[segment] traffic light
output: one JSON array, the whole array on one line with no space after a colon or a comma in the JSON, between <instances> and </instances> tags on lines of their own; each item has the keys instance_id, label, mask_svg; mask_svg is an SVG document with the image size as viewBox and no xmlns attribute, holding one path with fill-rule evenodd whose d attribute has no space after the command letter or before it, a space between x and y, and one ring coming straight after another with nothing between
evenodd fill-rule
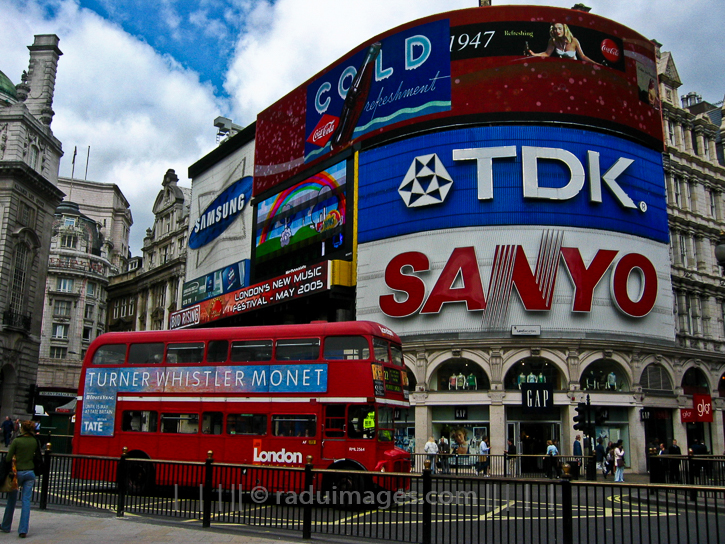
<instances>
[{"instance_id":1,"label":"traffic light","mask_svg":"<svg viewBox=\"0 0 725 544\"><path fill-rule=\"evenodd\" d=\"M585 403L578 403L576 409L577 415L575 415L573 419L575 423L573 427L576 430L585 431L587 426L586 424L587 406Z\"/></svg>"}]
</instances>

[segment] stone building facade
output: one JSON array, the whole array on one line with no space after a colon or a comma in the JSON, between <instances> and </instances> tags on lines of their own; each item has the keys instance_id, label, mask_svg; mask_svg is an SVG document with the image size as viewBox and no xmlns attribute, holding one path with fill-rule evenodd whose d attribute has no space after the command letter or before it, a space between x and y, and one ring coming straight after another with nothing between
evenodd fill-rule
<instances>
[{"instance_id":1,"label":"stone building facade","mask_svg":"<svg viewBox=\"0 0 725 544\"><path fill-rule=\"evenodd\" d=\"M23 416L32 410L30 392L35 387L41 338L41 325L51 233L55 210L64 195L58 186L59 161L63 153L61 143L51 131L53 97L60 50L58 37L54 35L36 35L33 45L29 46L30 56L28 71L22 74L20 83L15 85L0 71L0 286L0 308L2 312L2 324L0 328L0 408L2 415Z\"/></svg>"},{"instance_id":2,"label":"stone building facade","mask_svg":"<svg viewBox=\"0 0 725 544\"><path fill-rule=\"evenodd\" d=\"M127 266L126 271L110 279L109 291L108 329L112 331L147 330L163 330L168 328L169 314L180 308L182 289L185 278L191 189L178 186L178 178L171 168L165 174L160 191L153 205L155 219L153 227L147 229L141 259L131 259Z\"/></svg>"},{"instance_id":3,"label":"stone building facade","mask_svg":"<svg viewBox=\"0 0 725 544\"><path fill-rule=\"evenodd\" d=\"M127 265L129 236L132 218L128 202L117 185L76 179L59 178L59 187L68 195L56 211L53 225L43 322L37 384L47 398L54 391L77 391L81 365L90 342L106 330L107 302L107 289L110 275L116 275Z\"/></svg>"}]
</instances>

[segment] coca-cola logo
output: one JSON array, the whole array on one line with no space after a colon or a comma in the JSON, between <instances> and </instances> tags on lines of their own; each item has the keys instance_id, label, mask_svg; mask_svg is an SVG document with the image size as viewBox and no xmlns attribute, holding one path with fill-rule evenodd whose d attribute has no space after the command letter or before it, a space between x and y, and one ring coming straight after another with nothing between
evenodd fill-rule
<instances>
[{"instance_id":1,"label":"coca-cola logo","mask_svg":"<svg viewBox=\"0 0 725 544\"><path fill-rule=\"evenodd\" d=\"M334 133L339 123L339 117L324 114L309 136L307 140L308 143L321 147L325 146Z\"/></svg>"},{"instance_id":2,"label":"coca-cola logo","mask_svg":"<svg viewBox=\"0 0 725 544\"><path fill-rule=\"evenodd\" d=\"M602 41L601 45L601 49L602 53L606 60L611 62L615 62L619 61L620 57L620 50L616 43L612 40L607 38Z\"/></svg>"}]
</instances>

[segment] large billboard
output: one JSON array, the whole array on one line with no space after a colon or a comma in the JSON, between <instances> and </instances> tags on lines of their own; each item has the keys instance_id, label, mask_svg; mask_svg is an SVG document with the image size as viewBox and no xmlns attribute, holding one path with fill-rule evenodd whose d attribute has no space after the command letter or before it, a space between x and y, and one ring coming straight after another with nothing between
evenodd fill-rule
<instances>
[{"instance_id":1,"label":"large billboard","mask_svg":"<svg viewBox=\"0 0 725 544\"><path fill-rule=\"evenodd\" d=\"M664 179L661 154L624 139L590 131L552 126L505 125L468 128L428 134L379 147L360 154L359 169L358 240L362 243L418 232L470 226L536 225L603 229L647 238L664 243L669 241Z\"/></svg>"},{"instance_id":2,"label":"large billboard","mask_svg":"<svg viewBox=\"0 0 725 544\"><path fill-rule=\"evenodd\" d=\"M674 332L673 298L669 274L668 225L661 155L646 147L612 135L556 126L507 125L457 129L410 138L363 152L359 158L358 253L358 317L382 322L402 335L439 333L526 334L561 337L646 337L672 341Z\"/></svg>"},{"instance_id":3,"label":"large billboard","mask_svg":"<svg viewBox=\"0 0 725 544\"><path fill-rule=\"evenodd\" d=\"M186 278L208 281L207 276L220 276L219 272L251 258L253 209L251 205L252 191L252 168L255 142L251 141L234 150L223 160L218 160L208 167L195 165L189 169L192 180L192 200L190 210L190 229L187 253ZM224 284L230 289L241 287L244 283L236 284L228 269L226 279L209 286L199 284L198 295L216 295L224 291ZM247 281L247 277L235 276L239 280ZM215 152L222 151L227 143L219 147ZM237 272L243 273L242 267Z\"/></svg>"},{"instance_id":4,"label":"large billboard","mask_svg":"<svg viewBox=\"0 0 725 544\"><path fill-rule=\"evenodd\" d=\"M580 11L536 6L498 6L454 11L411 22L369 40L257 116L254 194L260 194L356 141L376 141L424 128L517 121L535 122L552 121L591 126L614 133L622 133L656 150L661 148L662 132L653 43L614 21Z\"/></svg>"}]
</instances>

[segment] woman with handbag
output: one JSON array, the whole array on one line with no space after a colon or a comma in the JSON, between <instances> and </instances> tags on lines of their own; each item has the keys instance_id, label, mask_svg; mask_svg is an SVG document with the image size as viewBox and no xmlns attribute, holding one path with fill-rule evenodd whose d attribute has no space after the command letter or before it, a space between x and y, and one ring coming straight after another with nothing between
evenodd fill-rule
<instances>
[{"instance_id":1,"label":"woman with handbag","mask_svg":"<svg viewBox=\"0 0 725 544\"><path fill-rule=\"evenodd\" d=\"M34 458L40 454L40 445L35 435L35 423L31 421L22 421L21 426L21 434L11 443L5 461L11 461L15 457L17 469L17 477L18 489L9 492L5 511L0 530L6 533L10 533L18 492L22 492L22 505L20 523L18 528L19 538L25 538L28 532L29 525L30 507L32 492L36 477L34 470Z\"/></svg>"},{"instance_id":2,"label":"woman with handbag","mask_svg":"<svg viewBox=\"0 0 725 544\"><path fill-rule=\"evenodd\" d=\"M615 472L615 482L624 482L624 478L623 474L625 462L624 457L625 453L623 447L623 442L620 438L614 450Z\"/></svg>"}]
</instances>

